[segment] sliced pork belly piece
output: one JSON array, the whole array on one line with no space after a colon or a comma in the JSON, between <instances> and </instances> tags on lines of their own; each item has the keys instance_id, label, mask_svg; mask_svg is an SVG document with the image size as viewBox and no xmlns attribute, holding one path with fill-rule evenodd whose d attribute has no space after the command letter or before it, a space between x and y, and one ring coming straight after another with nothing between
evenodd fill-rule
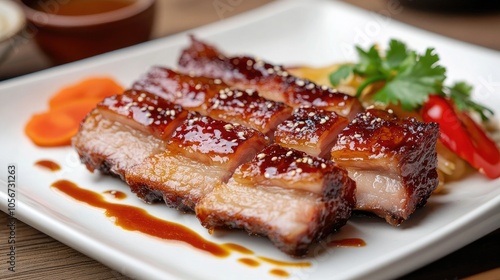
<instances>
[{"instance_id":1,"label":"sliced pork belly piece","mask_svg":"<svg viewBox=\"0 0 500 280\"><path fill-rule=\"evenodd\" d=\"M432 192L438 186L436 143L439 133L439 126L435 123L423 123L411 118L399 119L393 115L383 111L371 109L357 115L355 119L340 133L336 145L331 149L332 160L348 170L349 176L355 180L357 185L357 202L356 209L372 212L383 218L392 225L398 225L405 220L419 207L424 205Z\"/></svg>"},{"instance_id":2,"label":"sliced pork belly piece","mask_svg":"<svg viewBox=\"0 0 500 280\"><path fill-rule=\"evenodd\" d=\"M272 133L281 122L291 116L292 109L281 102L270 101L258 95L258 93L252 90L234 90L226 89L217 94L208 101L207 114L214 118L230 122L234 122L257 130L268 136L272 136Z\"/></svg>"},{"instance_id":3,"label":"sliced pork belly piece","mask_svg":"<svg viewBox=\"0 0 500 280\"><path fill-rule=\"evenodd\" d=\"M73 145L79 155L81 160L91 172L98 170L106 174L116 175L122 178L131 167L137 164L150 155L163 151L166 144L164 140L170 136L173 132L187 117L187 112L180 107L154 95L145 92L129 91L121 95L112 96L105 99L83 120L78 133L73 139Z\"/></svg>"},{"instance_id":4,"label":"sliced pork belly piece","mask_svg":"<svg viewBox=\"0 0 500 280\"><path fill-rule=\"evenodd\" d=\"M149 91L170 101L183 106L184 108L193 110L216 119L233 122L256 129L265 134L270 134L276 127L280 123L291 115L291 108L282 103L268 100L262 97L256 92L252 90L248 90L244 91L231 88L219 79L211 79L203 77L196 77L182 74L166 68L154 67L141 79L133 85L133 89L140 89Z\"/></svg>"},{"instance_id":5,"label":"sliced pork belly piece","mask_svg":"<svg viewBox=\"0 0 500 280\"><path fill-rule=\"evenodd\" d=\"M332 146L336 143L337 136L340 131L346 127L348 123L347 119L338 115L334 112L326 111L312 107L301 107L296 109L291 117L279 125L274 134L274 141L279 144L285 147L292 148L308 153L309 155L329 158Z\"/></svg>"},{"instance_id":6,"label":"sliced pork belly piece","mask_svg":"<svg viewBox=\"0 0 500 280\"><path fill-rule=\"evenodd\" d=\"M179 62L180 70L192 75L218 78L230 85L242 89L256 89L260 95L267 99L285 103L290 106L295 107L311 105L318 108L336 112L341 115L350 119L363 108L357 99L328 87L317 85L313 82L290 75L283 67L275 65L248 56L227 57L214 47L197 40L191 36L192 45L182 52Z\"/></svg>"},{"instance_id":7,"label":"sliced pork belly piece","mask_svg":"<svg viewBox=\"0 0 500 280\"><path fill-rule=\"evenodd\" d=\"M235 125L208 117L192 112L187 119L174 133L168 143L164 152L156 154L146 159L139 165L134 166L126 176L126 180L132 191L147 202L162 200L170 207L185 211L193 210L197 202L206 194L210 192L217 183L226 182L238 166L251 159L268 144L268 138L258 131L239 125Z\"/></svg>"},{"instance_id":8,"label":"sliced pork belly piece","mask_svg":"<svg viewBox=\"0 0 500 280\"><path fill-rule=\"evenodd\" d=\"M206 101L221 90L228 88L228 85L222 83L221 79L214 79L202 77L192 77L188 75L182 74L170 69L161 67L153 67L146 75L133 84L132 88L138 90L143 90L159 96L169 101L180 105L186 109L196 111L202 114L206 115Z\"/></svg>"},{"instance_id":9,"label":"sliced pork belly piece","mask_svg":"<svg viewBox=\"0 0 500 280\"><path fill-rule=\"evenodd\" d=\"M274 144L267 147L251 161L240 166L228 182L217 184L214 189L201 200L196 207L196 215L204 227L211 229L223 227L244 229L252 234L263 235L268 237L276 247L288 254L298 256L305 255L312 244L328 235L345 224L355 204L355 183L347 176L347 172L331 161L320 158L310 156L300 151L286 148Z\"/></svg>"}]
</instances>

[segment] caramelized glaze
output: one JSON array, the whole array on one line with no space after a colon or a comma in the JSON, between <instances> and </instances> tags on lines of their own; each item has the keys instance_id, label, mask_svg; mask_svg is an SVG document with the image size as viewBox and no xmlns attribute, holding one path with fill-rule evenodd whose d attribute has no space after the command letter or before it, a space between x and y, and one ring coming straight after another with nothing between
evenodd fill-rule
<instances>
[{"instance_id":1,"label":"caramelized glaze","mask_svg":"<svg viewBox=\"0 0 500 280\"><path fill-rule=\"evenodd\" d=\"M330 149L334 145L338 133L348 124L348 120L333 112L323 110L312 107L300 107L294 111L291 117L280 124L277 128L274 134L274 138L275 142L284 146L297 149L308 153L315 156L329 156Z\"/></svg>"},{"instance_id":2,"label":"caramelized glaze","mask_svg":"<svg viewBox=\"0 0 500 280\"><path fill-rule=\"evenodd\" d=\"M187 109L195 110L201 113L205 112L207 99L209 99L221 90L227 89L228 85L224 84L220 80L216 80L204 77L194 77L187 75L181 74L169 69L161 67L153 67L147 74L145 77L134 83L133 88L135 89L147 91L159 96L169 101L180 105Z\"/></svg>"},{"instance_id":3,"label":"caramelized glaze","mask_svg":"<svg viewBox=\"0 0 500 280\"><path fill-rule=\"evenodd\" d=\"M207 114L214 117L222 120L235 122L256 129L265 134L274 129L277 124L291 115L291 108L280 102L271 101L259 96L257 92L252 90L232 90L227 88L220 91L208 101L207 108Z\"/></svg>"},{"instance_id":4,"label":"caramelized glaze","mask_svg":"<svg viewBox=\"0 0 500 280\"><path fill-rule=\"evenodd\" d=\"M268 174L269 177L274 176L278 176L282 174L289 174L312 173L320 170L326 173L332 169L334 165L326 166L328 161L318 158L309 156L303 152L292 149L288 149L276 144L274 144L267 147L254 159L258 170L252 170L250 164L245 165L242 169L243 172L248 172L249 174L243 176L252 176L255 171L259 174ZM328 168L328 170L322 170Z\"/></svg>"},{"instance_id":5,"label":"caramelized glaze","mask_svg":"<svg viewBox=\"0 0 500 280\"><path fill-rule=\"evenodd\" d=\"M33 165L38 166L47 169L53 172L58 171L61 169L60 165L57 163L53 161L49 160L40 160L34 163L36 164Z\"/></svg>"},{"instance_id":6,"label":"caramelized glaze","mask_svg":"<svg viewBox=\"0 0 500 280\"><path fill-rule=\"evenodd\" d=\"M317 179L319 180L328 174L334 174L338 172L343 172L335 163L321 158L310 156L303 152L296 150L283 147L277 144L272 144L260 152L253 160L242 165L233 178L240 182L250 181L256 183L269 180L275 184L281 181L280 187L287 188L301 189L315 193L322 194L323 189L313 189L310 183ZM321 183L316 187L324 187Z\"/></svg>"},{"instance_id":7,"label":"caramelized glaze","mask_svg":"<svg viewBox=\"0 0 500 280\"><path fill-rule=\"evenodd\" d=\"M262 134L255 130L247 128L243 126L229 123L191 112L188 118L174 133L168 143L168 148L172 150L197 159L205 163L216 164L221 165L229 162L243 145L246 142L253 138L263 146L267 141Z\"/></svg>"},{"instance_id":8,"label":"caramelized glaze","mask_svg":"<svg viewBox=\"0 0 500 280\"><path fill-rule=\"evenodd\" d=\"M121 94L112 96L105 99L96 106L102 114L111 119L116 118L120 116L124 118L124 123L142 131L152 134L159 138L164 139L171 135L172 131L180 121L184 120L187 116L187 112L180 106L167 101L157 96L147 92L131 90Z\"/></svg>"},{"instance_id":9,"label":"caramelized glaze","mask_svg":"<svg viewBox=\"0 0 500 280\"><path fill-rule=\"evenodd\" d=\"M190 229L182 225L172 222L162 220L151 215L143 209L137 207L126 205L107 202L102 195L95 192L78 187L75 183L65 180L53 182L52 186L72 198L97 208L105 209L105 215L110 218L114 219L115 224L129 231L138 231L149 235L168 240L174 240L186 243L198 249L206 252L218 257L225 257L229 255L229 251L219 245L205 239Z\"/></svg>"},{"instance_id":10,"label":"caramelized glaze","mask_svg":"<svg viewBox=\"0 0 500 280\"><path fill-rule=\"evenodd\" d=\"M133 85L133 89L144 90L150 92L182 106L187 109L193 110L216 119L238 123L260 131L265 134L274 129L278 123L287 118L291 113L291 109L282 103L266 100L253 90L242 90L232 89L226 84L219 79L214 79L183 74L174 71L167 68L157 67L153 67L147 74Z\"/></svg>"},{"instance_id":11,"label":"caramelized glaze","mask_svg":"<svg viewBox=\"0 0 500 280\"><path fill-rule=\"evenodd\" d=\"M394 115L382 110L370 109L358 115L339 135L336 143L331 150L331 158L342 167L348 170L350 177L356 181L357 194L356 199L356 209L371 212L385 219L389 224L398 225L408 218L419 207L425 204L431 194L438 184L436 142L439 135L439 126L435 123L426 123L420 122L413 118L398 118Z\"/></svg>"},{"instance_id":12,"label":"caramelized glaze","mask_svg":"<svg viewBox=\"0 0 500 280\"><path fill-rule=\"evenodd\" d=\"M303 79L290 75L281 65L274 65L252 57L245 56L227 57L214 47L197 40L191 36L192 45L184 50L179 60L179 64L182 70L198 76L204 76L214 78L220 78L226 83L237 88L250 89L257 89L261 95L268 99L284 103L293 107L308 106L308 105L331 111L335 111L343 116L353 116L362 109L359 101L354 97L339 92L326 86L319 86L308 80Z\"/></svg>"}]
</instances>

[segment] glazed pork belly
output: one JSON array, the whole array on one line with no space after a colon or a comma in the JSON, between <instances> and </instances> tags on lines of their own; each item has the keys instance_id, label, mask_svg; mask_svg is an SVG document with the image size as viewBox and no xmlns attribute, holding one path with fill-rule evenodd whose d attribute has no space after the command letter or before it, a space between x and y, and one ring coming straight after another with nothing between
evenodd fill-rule
<instances>
[{"instance_id":1,"label":"glazed pork belly","mask_svg":"<svg viewBox=\"0 0 500 280\"><path fill-rule=\"evenodd\" d=\"M273 243L277 247L285 253L296 256L304 256L312 244L323 238L346 223L355 204L355 183L347 176L347 172L331 161L320 158L310 156L301 151L285 148L277 144L272 144L255 156L252 161L245 163L237 169L229 181L217 184L211 193L202 198L196 207L196 214L203 226L209 229L222 228L237 228L244 229L251 234L267 236Z\"/></svg>"},{"instance_id":2,"label":"glazed pork belly","mask_svg":"<svg viewBox=\"0 0 500 280\"><path fill-rule=\"evenodd\" d=\"M308 153L309 155L330 158L331 149L336 142L337 136L348 124L348 119L338 115L334 112L326 111L312 107L300 107L294 110L293 115L278 126L274 134L274 141L279 144L285 147L292 148Z\"/></svg>"},{"instance_id":3,"label":"glazed pork belly","mask_svg":"<svg viewBox=\"0 0 500 280\"><path fill-rule=\"evenodd\" d=\"M411 118L401 119L385 111L371 109L359 114L338 136L337 143L332 149L331 155L333 160L341 166L347 169L351 178L356 182L357 188L356 196L357 200L356 209L371 212L383 218L392 225L398 225L405 220L419 207L424 205L432 192L438 186L436 143L439 133L439 126L435 123L423 123Z\"/></svg>"},{"instance_id":4,"label":"glazed pork belly","mask_svg":"<svg viewBox=\"0 0 500 280\"><path fill-rule=\"evenodd\" d=\"M311 106L330 111L334 111L340 115L352 119L362 108L360 102L355 98L325 86L320 86L308 80L299 78L289 74L284 68L252 57L244 56L227 57L216 48L191 37L192 44L183 51L179 60L179 66L182 71L191 75L217 78L233 87L241 89L256 89L260 95L267 99L284 103L292 107Z\"/></svg>"},{"instance_id":5,"label":"glazed pork belly","mask_svg":"<svg viewBox=\"0 0 500 280\"><path fill-rule=\"evenodd\" d=\"M179 73L170 69L159 67L154 67L142 78L133 85L133 88L145 90L152 92L186 108L193 110L216 119L240 124L258 130L267 135L271 136L276 126L291 115L292 109L288 106L280 102L271 101L259 96L258 92L251 90L243 90L233 89L219 79L211 79L203 77L195 77Z\"/></svg>"},{"instance_id":6,"label":"glazed pork belly","mask_svg":"<svg viewBox=\"0 0 500 280\"><path fill-rule=\"evenodd\" d=\"M150 69L146 74L133 84L132 88L138 90L143 90L159 96L171 102L179 105L188 110L192 110L200 113L206 116L207 101L218 92L229 87L220 80L203 77L193 77L179 73L173 70L166 68L157 66Z\"/></svg>"},{"instance_id":7,"label":"glazed pork belly","mask_svg":"<svg viewBox=\"0 0 500 280\"><path fill-rule=\"evenodd\" d=\"M181 106L171 103L155 95L140 91L128 91L123 94L112 96L105 99L82 121L79 132L73 139L73 145L79 155L81 160L91 172L98 169L105 174L115 175L123 179L127 171L133 166L138 164L150 155L164 151L166 145L165 141L173 132L187 118L187 111L183 110Z\"/></svg>"},{"instance_id":8,"label":"glazed pork belly","mask_svg":"<svg viewBox=\"0 0 500 280\"><path fill-rule=\"evenodd\" d=\"M141 164L135 166L127 173L126 180L132 191L145 201L149 203L163 200L170 207L185 211L192 211L199 200L213 189L216 184L227 181L238 166L251 159L268 144L268 138L258 131L239 125L232 124L207 117L195 112L191 112L185 122L177 128L168 142L164 151L153 155L143 160Z\"/></svg>"}]
</instances>

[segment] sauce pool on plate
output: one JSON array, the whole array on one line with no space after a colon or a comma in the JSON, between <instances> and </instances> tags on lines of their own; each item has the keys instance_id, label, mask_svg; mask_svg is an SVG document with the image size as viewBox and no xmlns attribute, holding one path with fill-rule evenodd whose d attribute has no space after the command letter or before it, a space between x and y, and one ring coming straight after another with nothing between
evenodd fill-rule
<instances>
[{"instance_id":1,"label":"sauce pool on plate","mask_svg":"<svg viewBox=\"0 0 500 280\"><path fill-rule=\"evenodd\" d=\"M275 276L284 277L289 277L290 275L289 273L281 269L273 269L269 271L269 273Z\"/></svg>"},{"instance_id":2,"label":"sauce pool on plate","mask_svg":"<svg viewBox=\"0 0 500 280\"><path fill-rule=\"evenodd\" d=\"M185 226L172 222L162 220L151 215L144 210L140 208L132 206L107 202L101 194L81 188L75 184L67 180L60 180L53 183L52 186L67 195L77 200L98 208L105 209L105 213L107 217L113 217L116 225L131 231L139 231L149 235L158 237L163 239L181 241L186 243L198 249L209 253L218 257L226 257L230 255L229 251L217 244L206 240L195 232Z\"/></svg>"},{"instance_id":3,"label":"sauce pool on plate","mask_svg":"<svg viewBox=\"0 0 500 280\"><path fill-rule=\"evenodd\" d=\"M256 267L260 266L260 262L256 260L249 258L239 258L238 260L239 262L251 267Z\"/></svg>"},{"instance_id":4,"label":"sauce pool on plate","mask_svg":"<svg viewBox=\"0 0 500 280\"><path fill-rule=\"evenodd\" d=\"M328 243L328 246L333 247L362 247L366 246L366 245L365 241L359 238L345 238L347 239L334 240Z\"/></svg>"},{"instance_id":5,"label":"sauce pool on plate","mask_svg":"<svg viewBox=\"0 0 500 280\"><path fill-rule=\"evenodd\" d=\"M40 160L34 163L36 164L33 165L38 166L47 169L53 172L58 171L61 169L60 165L57 163L53 161L49 160Z\"/></svg>"}]
</instances>

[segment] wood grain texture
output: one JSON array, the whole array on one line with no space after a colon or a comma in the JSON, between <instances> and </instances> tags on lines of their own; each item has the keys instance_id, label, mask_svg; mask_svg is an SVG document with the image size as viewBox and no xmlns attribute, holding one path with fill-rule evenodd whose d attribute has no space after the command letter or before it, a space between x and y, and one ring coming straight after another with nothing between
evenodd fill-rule
<instances>
[{"instance_id":1,"label":"wood grain texture","mask_svg":"<svg viewBox=\"0 0 500 280\"><path fill-rule=\"evenodd\" d=\"M82 254L33 228L18 220L16 222L16 271L12 272L8 270L7 255L10 251L7 241L9 234L8 222L9 216L3 212L0 212L0 238L0 254L1 258L0 273L0 279L5 280L11 280L51 279L55 280L64 279L82 279L86 280L97 279L131 279Z\"/></svg>"}]
</instances>

